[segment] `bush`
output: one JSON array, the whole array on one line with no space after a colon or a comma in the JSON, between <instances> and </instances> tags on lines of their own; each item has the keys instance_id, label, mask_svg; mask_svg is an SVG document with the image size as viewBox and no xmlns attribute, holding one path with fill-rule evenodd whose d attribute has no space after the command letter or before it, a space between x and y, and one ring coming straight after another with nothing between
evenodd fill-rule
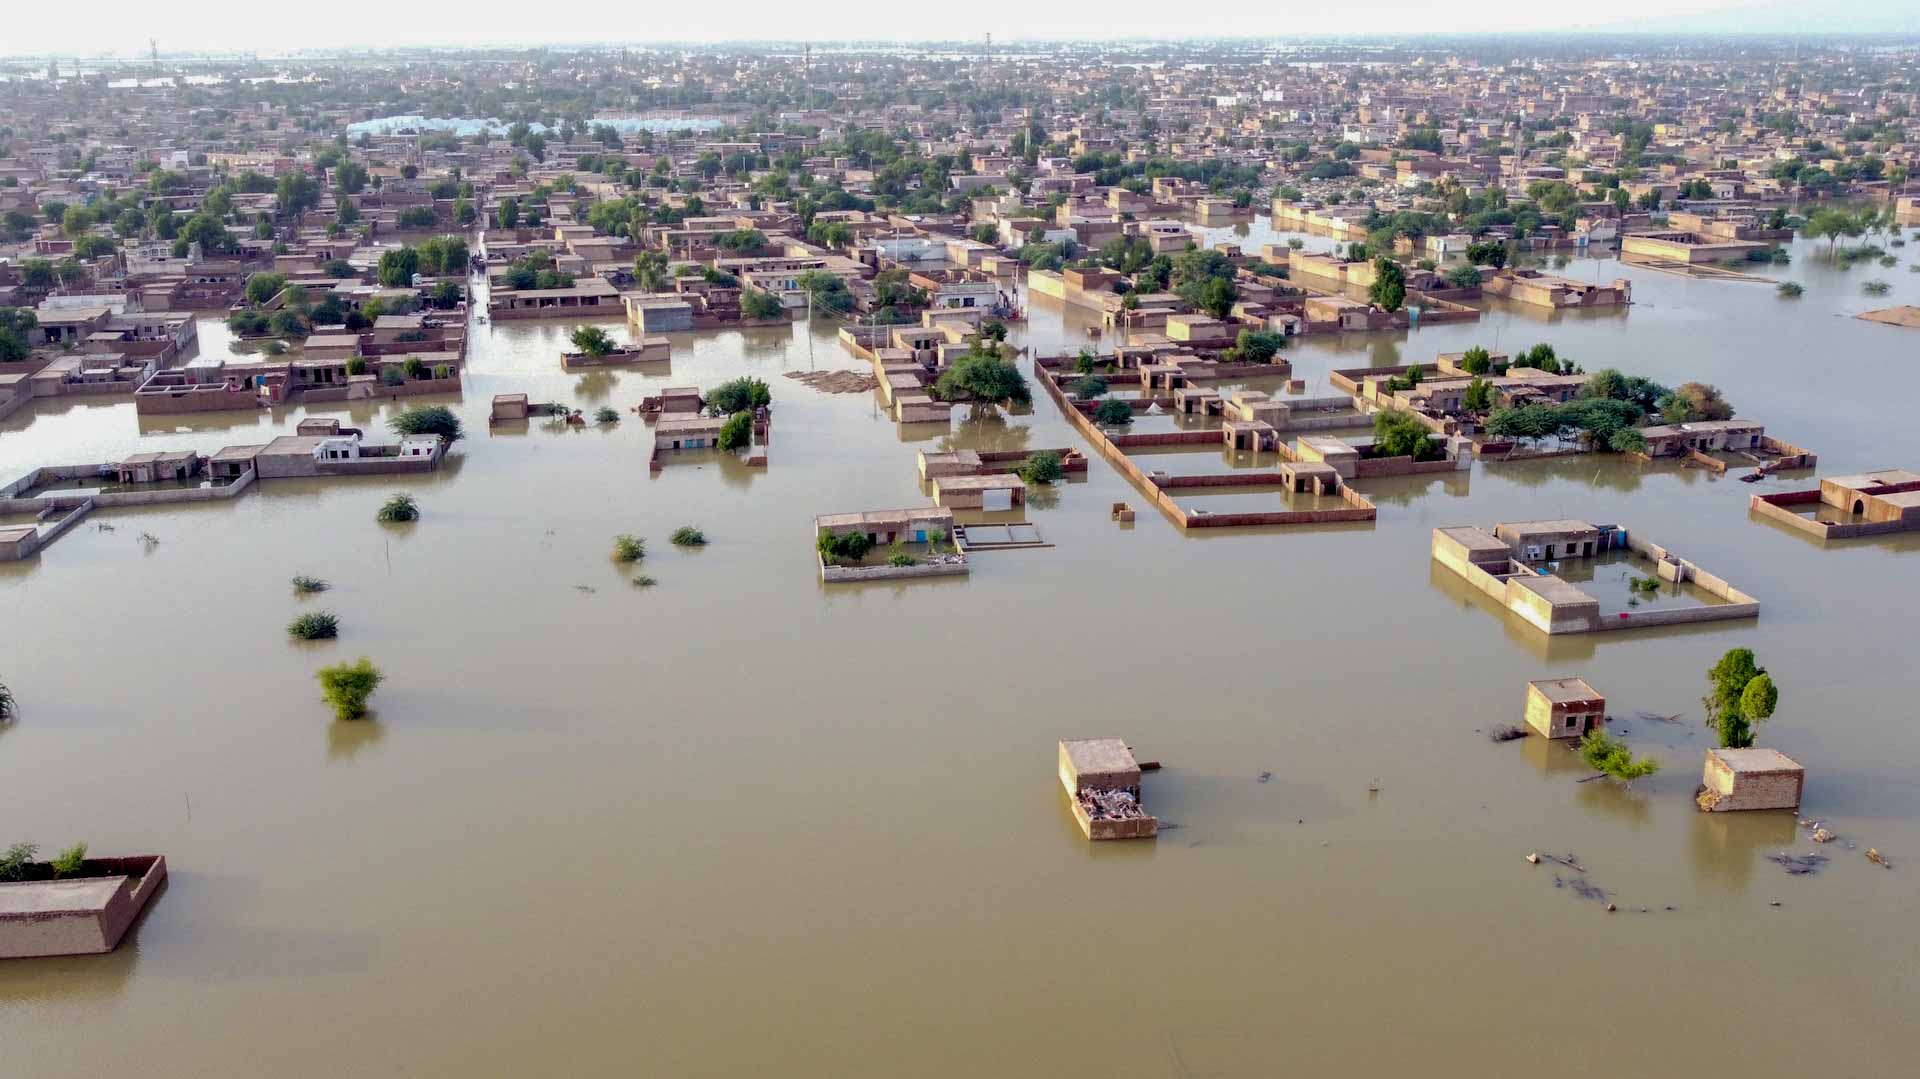
<instances>
[{"instance_id":1,"label":"bush","mask_svg":"<svg viewBox=\"0 0 1920 1079\"><path fill-rule=\"evenodd\" d=\"M427 365L417 357L406 357L402 365L402 370L406 378L410 380L417 380L425 378L428 373Z\"/></svg>"},{"instance_id":2,"label":"bush","mask_svg":"<svg viewBox=\"0 0 1920 1079\"><path fill-rule=\"evenodd\" d=\"M645 539L629 534L620 534L614 538L612 557L618 563L633 563L643 558L645 554Z\"/></svg>"},{"instance_id":3,"label":"bush","mask_svg":"<svg viewBox=\"0 0 1920 1079\"><path fill-rule=\"evenodd\" d=\"M736 412L730 416L722 426L716 441L718 448L730 451L748 447L752 444L753 424L753 414L746 412Z\"/></svg>"},{"instance_id":4,"label":"bush","mask_svg":"<svg viewBox=\"0 0 1920 1079\"><path fill-rule=\"evenodd\" d=\"M602 406L595 412L595 421L600 424L614 424L619 422L621 418L620 413L610 406Z\"/></svg>"},{"instance_id":5,"label":"bush","mask_svg":"<svg viewBox=\"0 0 1920 1079\"><path fill-rule=\"evenodd\" d=\"M86 843L80 842L60 852L49 864L56 878L70 877L79 873L83 868L88 847Z\"/></svg>"},{"instance_id":6,"label":"bush","mask_svg":"<svg viewBox=\"0 0 1920 1079\"><path fill-rule=\"evenodd\" d=\"M4 683L0 681L0 722L6 722L12 720L17 713L17 707L16 700L10 689Z\"/></svg>"},{"instance_id":7,"label":"bush","mask_svg":"<svg viewBox=\"0 0 1920 1079\"><path fill-rule=\"evenodd\" d=\"M338 620L336 616L330 612L318 611L301 614L289 623L287 629L291 637L301 640L310 640L333 639L337 637Z\"/></svg>"},{"instance_id":8,"label":"bush","mask_svg":"<svg viewBox=\"0 0 1920 1079\"><path fill-rule=\"evenodd\" d=\"M343 662L320 669L316 675L322 689L323 699L333 707L336 717L341 720L361 719L366 713L366 702L385 677L366 657L351 662Z\"/></svg>"},{"instance_id":9,"label":"bush","mask_svg":"<svg viewBox=\"0 0 1920 1079\"><path fill-rule=\"evenodd\" d=\"M1133 412L1128 402L1116 399L1108 399L1100 403L1093 412L1095 422L1105 426L1127 426L1133 422Z\"/></svg>"},{"instance_id":10,"label":"bush","mask_svg":"<svg viewBox=\"0 0 1920 1079\"><path fill-rule=\"evenodd\" d=\"M1075 397L1082 400L1087 400L1096 398L1108 392L1109 384L1106 379L1097 375L1086 375L1075 382L1071 388Z\"/></svg>"},{"instance_id":11,"label":"bush","mask_svg":"<svg viewBox=\"0 0 1920 1079\"><path fill-rule=\"evenodd\" d=\"M748 289L741 295L741 311L744 318L752 320L763 320L777 318L783 315L785 311L784 305L779 298L768 292L752 289Z\"/></svg>"},{"instance_id":12,"label":"bush","mask_svg":"<svg viewBox=\"0 0 1920 1079\"><path fill-rule=\"evenodd\" d=\"M386 523L401 523L417 521L419 517L417 504L412 496L404 493L395 493L381 506L376 515L377 520Z\"/></svg>"},{"instance_id":13,"label":"bush","mask_svg":"<svg viewBox=\"0 0 1920 1079\"><path fill-rule=\"evenodd\" d=\"M405 410L390 421L390 427L399 435L439 434L450 443L463 438L462 424L457 417L447 406L416 406Z\"/></svg>"},{"instance_id":14,"label":"bush","mask_svg":"<svg viewBox=\"0 0 1920 1079\"><path fill-rule=\"evenodd\" d=\"M703 546L708 542L702 531L692 526L682 526L670 534L670 542L677 546L684 547L692 547Z\"/></svg>"},{"instance_id":15,"label":"bush","mask_svg":"<svg viewBox=\"0 0 1920 1079\"><path fill-rule=\"evenodd\" d=\"M1801 283L1792 281L1780 282L1776 290L1779 295L1785 298L1798 298L1804 294L1804 287Z\"/></svg>"},{"instance_id":16,"label":"bush","mask_svg":"<svg viewBox=\"0 0 1920 1079\"><path fill-rule=\"evenodd\" d=\"M1629 787L1635 779L1654 774L1659 770L1659 761L1648 758L1634 756L1623 742L1611 738L1602 730L1597 729L1588 733L1581 743L1579 751L1583 762L1596 771L1626 783Z\"/></svg>"},{"instance_id":17,"label":"bush","mask_svg":"<svg viewBox=\"0 0 1920 1079\"><path fill-rule=\"evenodd\" d=\"M657 582L655 578L644 574L637 574L630 580L634 586L644 588L654 586Z\"/></svg>"},{"instance_id":18,"label":"bush","mask_svg":"<svg viewBox=\"0 0 1920 1079\"><path fill-rule=\"evenodd\" d=\"M919 564L917 560L903 551L894 551L888 555L887 564L896 567L905 567Z\"/></svg>"},{"instance_id":19,"label":"bush","mask_svg":"<svg viewBox=\"0 0 1920 1079\"><path fill-rule=\"evenodd\" d=\"M347 372L349 376L365 375L368 371L368 361L362 357L356 356L349 359L347 365Z\"/></svg>"},{"instance_id":20,"label":"bush","mask_svg":"<svg viewBox=\"0 0 1920 1079\"><path fill-rule=\"evenodd\" d=\"M379 378L382 384L388 386L400 386L405 384L407 380L406 375L402 369L397 367L383 366Z\"/></svg>"},{"instance_id":21,"label":"bush","mask_svg":"<svg viewBox=\"0 0 1920 1079\"><path fill-rule=\"evenodd\" d=\"M1030 454L1014 471L1028 485L1050 485L1065 475L1060 455L1051 451L1039 451Z\"/></svg>"},{"instance_id":22,"label":"bush","mask_svg":"<svg viewBox=\"0 0 1920 1079\"><path fill-rule=\"evenodd\" d=\"M995 354L970 352L957 360L939 377L933 388L932 396L944 401L1010 402L1017 405L1025 405L1031 401L1031 392L1026 380L1016 366Z\"/></svg>"},{"instance_id":23,"label":"bush","mask_svg":"<svg viewBox=\"0 0 1920 1079\"><path fill-rule=\"evenodd\" d=\"M0 883L18 882L26 879L26 867L33 862L37 853L37 845L30 843L23 842L13 844L0 854Z\"/></svg>"},{"instance_id":24,"label":"bush","mask_svg":"<svg viewBox=\"0 0 1920 1079\"><path fill-rule=\"evenodd\" d=\"M1445 452L1433 442L1432 432L1413 415L1397 411L1384 409L1374 414L1374 447L1378 456L1385 457L1407 456L1417 461L1437 459Z\"/></svg>"},{"instance_id":25,"label":"bush","mask_svg":"<svg viewBox=\"0 0 1920 1079\"><path fill-rule=\"evenodd\" d=\"M330 588L329 582L318 578L302 575L293 576L291 583L296 593L304 595L324 592Z\"/></svg>"},{"instance_id":26,"label":"bush","mask_svg":"<svg viewBox=\"0 0 1920 1079\"><path fill-rule=\"evenodd\" d=\"M865 533L857 532L838 535L823 530L817 534L816 549L828 564L843 562L858 562L872 549L873 543Z\"/></svg>"}]
</instances>

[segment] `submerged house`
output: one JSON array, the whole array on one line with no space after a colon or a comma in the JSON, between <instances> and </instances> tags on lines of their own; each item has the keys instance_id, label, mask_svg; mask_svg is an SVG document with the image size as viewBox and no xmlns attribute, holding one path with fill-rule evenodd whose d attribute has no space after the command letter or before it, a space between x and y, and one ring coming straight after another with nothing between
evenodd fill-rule
<instances>
[{"instance_id":1,"label":"submerged house","mask_svg":"<svg viewBox=\"0 0 1920 1079\"><path fill-rule=\"evenodd\" d=\"M1058 752L1058 774L1075 819L1089 840L1148 838L1157 834L1157 819L1145 811L1140 800L1142 770L1126 743L1119 739L1060 740Z\"/></svg>"},{"instance_id":2,"label":"submerged house","mask_svg":"<svg viewBox=\"0 0 1920 1079\"><path fill-rule=\"evenodd\" d=\"M1525 718L1528 725L1544 737L1557 739L1580 738L1597 729L1603 729L1606 721L1606 700L1581 677L1528 681L1525 710Z\"/></svg>"}]
</instances>

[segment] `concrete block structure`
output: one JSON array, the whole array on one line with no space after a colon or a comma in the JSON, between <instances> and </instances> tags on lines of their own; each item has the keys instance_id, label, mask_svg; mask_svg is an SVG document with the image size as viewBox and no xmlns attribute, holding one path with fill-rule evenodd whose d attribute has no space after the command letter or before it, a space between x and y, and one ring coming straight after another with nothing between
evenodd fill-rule
<instances>
[{"instance_id":1,"label":"concrete block structure","mask_svg":"<svg viewBox=\"0 0 1920 1079\"><path fill-rule=\"evenodd\" d=\"M1526 695L1525 718L1528 726L1544 737L1559 739L1579 739L1594 730L1603 729L1606 721L1606 700L1582 678L1568 677L1556 679L1529 681Z\"/></svg>"},{"instance_id":2,"label":"concrete block structure","mask_svg":"<svg viewBox=\"0 0 1920 1079\"><path fill-rule=\"evenodd\" d=\"M1759 748L1726 749L1711 748L1706 751L1702 787L1695 799L1700 809L1709 812L1757 810L1797 810L1801 801L1805 773L1801 765L1776 750Z\"/></svg>"},{"instance_id":3,"label":"concrete block structure","mask_svg":"<svg viewBox=\"0 0 1920 1079\"><path fill-rule=\"evenodd\" d=\"M1068 796L1076 820L1090 840L1098 840L1153 837L1157 832L1157 820L1139 805L1141 769L1128 746L1120 739L1060 740L1058 755L1058 776Z\"/></svg>"},{"instance_id":4,"label":"concrete block structure","mask_svg":"<svg viewBox=\"0 0 1920 1079\"><path fill-rule=\"evenodd\" d=\"M63 879L0 883L0 959L106 953L113 950L167 877L166 861L160 856L87 859L79 876Z\"/></svg>"}]
</instances>

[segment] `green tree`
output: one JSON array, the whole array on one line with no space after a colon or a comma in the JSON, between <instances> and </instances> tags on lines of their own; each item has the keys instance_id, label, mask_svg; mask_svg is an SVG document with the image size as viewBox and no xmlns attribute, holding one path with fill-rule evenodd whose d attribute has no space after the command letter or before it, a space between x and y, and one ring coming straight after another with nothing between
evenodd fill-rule
<instances>
[{"instance_id":1,"label":"green tree","mask_svg":"<svg viewBox=\"0 0 1920 1079\"><path fill-rule=\"evenodd\" d=\"M1397 312L1404 303L1406 292L1404 273L1398 263L1381 255L1374 261L1375 279L1369 287L1369 298L1373 305L1386 312Z\"/></svg>"},{"instance_id":2,"label":"green tree","mask_svg":"<svg viewBox=\"0 0 1920 1079\"><path fill-rule=\"evenodd\" d=\"M1493 385L1482 377L1475 376L1468 384L1463 393L1462 403L1464 408L1470 411L1486 412L1492 408L1494 400Z\"/></svg>"},{"instance_id":3,"label":"green tree","mask_svg":"<svg viewBox=\"0 0 1920 1079\"><path fill-rule=\"evenodd\" d=\"M1583 762L1596 771L1623 782L1630 788L1634 780L1657 773L1660 763L1655 759L1635 756L1623 742L1609 737L1604 730L1594 729L1583 738L1579 751Z\"/></svg>"},{"instance_id":4,"label":"green tree","mask_svg":"<svg viewBox=\"0 0 1920 1079\"><path fill-rule=\"evenodd\" d=\"M1110 398L1101 402L1094 410L1092 415L1095 422L1103 426L1129 426L1133 421L1133 413L1128 401Z\"/></svg>"},{"instance_id":5,"label":"green tree","mask_svg":"<svg viewBox=\"0 0 1920 1079\"><path fill-rule=\"evenodd\" d=\"M1037 451L1029 455L1014 471L1027 485L1040 486L1050 485L1058 481L1064 474L1063 462L1059 454L1051 451Z\"/></svg>"},{"instance_id":6,"label":"green tree","mask_svg":"<svg viewBox=\"0 0 1920 1079\"><path fill-rule=\"evenodd\" d=\"M1013 364L990 352L970 352L954 362L938 379L933 388L933 396L945 401L965 400L980 403L1010 402L1021 406L1030 402L1031 393L1025 377Z\"/></svg>"},{"instance_id":7,"label":"green tree","mask_svg":"<svg viewBox=\"0 0 1920 1079\"><path fill-rule=\"evenodd\" d=\"M439 434L449 443L460 440L464 435L460 419L447 407L442 405L410 407L392 418L388 423L392 430L402 436L429 434Z\"/></svg>"},{"instance_id":8,"label":"green tree","mask_svg":"<svg viewBox=\"0 0 1920 1079\"><path fill-rule=\"evenodd\" d=\"M249 276L244 293L247 304L255 305L264 304L280 293L287 283L285 274L270 272L260 272Z\"/></svg>"},{"instance_id":9,"label":"green tree","mask_svg":"<svg viewBox=\"0 0 1920 1079\"><path fill-rule=\"evenodd\" d=\"M1702 700L1707 725L1714 730L1722 748L1746 748L1754 745L1754 727L1773 715L1778 701L1778 691L1769 673L1758 665L1751 649L1735 648L1728 651L1707 673L1710 691Z\"/></svg>"},{"instance_id":10,"label":"green tree","mask_svg":"<svg viewBox=\"0 0 1920 1079\"><path fill-rule=\"evenodd\" d=\"M1432 433L1417 417L1392 409L1383 409L1374 413L1374 447L1378 456L1387 457L1407 456L1417 460L1436 458L1442 452L1433 444Z\"/></svg>"},{"instance_id":11,"label":"green tree","mask_svg":"<svg viewBox=\"0 0 1920 1079\"><path fill-rule=\"evenodd\" d=\"M606 356L615 350L616 342L605 330L597 326L586 325L575 328L570 335L570 340L576 350L590 357L598 358Z\"/></svg>"},{"instance_id":12,"label":"green tree","mask_svg":"<svg viewBox=\"0 0 1920 1079\"><path fill-rule=\"evenodd\" d=\"M340 663L321 668L316 675L322 689L323 699L332 707L338 720L355 720L365 717L367 710L367 701L384 679L384 675L364 656L355 661Z\"/></svg>"},{"instance_id":13,"label":"green tree","mask_svg":"<svg viewBox=\"0 0 1920 1079\"><path fill-rule=\"evenodd\" d=\"M781 317L785 312L785 306L778 297L768 292L750 288L743 291L740 300L742 317L751 320L763 320Z\"/></svg>"},{"instance_id":14,"label":"green tree","mask_svg":"<svg viewBox=\"0 0 1920 1079\"><path fill-rule=\"evenodd\" d=\"M1242 329L1238 334L1233 351L1236 359L1249 363L1270 363L1285 343L1285 337L1279 333L1249 329Z\"/></svg>"},{"instance_id":15,"label":"green tree","mask_svg":"<svg viewBox=\"0 0 1920 1079\"><path fill-rule=\"evenodd\" d=\"M742 411L731 414L723 424L717 436L717 445L719 449L728 451L749 447L752 441L753 425L753 416L751 412Z\"/></svg>"},{"instance_id":16,"label":"green tree","mask_svg":"<svg viewBox=\"0 0 1920 1079\"><path fill-rule=\"evenodd\" d=\"M320 194L319 185L309 176L303 173L285 173L280 176L275 186L276 204L281 214L287 217L294 217L318 205Z\"/></svg>"},{"instance_id":17,"label":"green tree","mask_svg":"<svg viewBox=\"0 0 1920 1079\"><path fill-rule=\"evenodd\" d=\"M711 415L719 416L747 412L770 405L771 399L770 388L766 382L757 378L742 376L723 383L705 394L706 406Z\"/></svg>"},{"instance_id":18,"label":"green tree","mask_svg":"<svg viewBox=\"0 0 1920 1079\"><path fill-rule=\"evenodd\" d=\"M414 247L404 246L383 251L378 263L378 281L385 288L404 288L413 286L413 277L419 271L420 261L419 253Z\"/></svg>"}]
</instances>

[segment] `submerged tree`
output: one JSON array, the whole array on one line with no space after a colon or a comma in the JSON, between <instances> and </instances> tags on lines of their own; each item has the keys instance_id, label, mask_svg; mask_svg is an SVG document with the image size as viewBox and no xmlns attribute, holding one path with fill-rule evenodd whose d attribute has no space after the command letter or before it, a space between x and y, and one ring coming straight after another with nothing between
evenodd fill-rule
<instances>
[{"instance_id":1,"label":"submerged tree","mask_svg":"<svg viewBox=\"0 0 1920 1079\"><path fill-rule=\"evenodd\" d=\"M614 351L617 346L612 337L601 326L579 326L571 332L569 339L575 348L586 355L595 358L605 357Z\"/></svg>"},{"instance_id":2,"label":"submerged tree","mask_svg":"<svg viewBox=\"0 0 1920 1079\"><path fill-rule=\"evenodd\" d=\"M1702 700L1708 726L1714 729L1722 748L1748 748L1754 744L1754 728L1773 714L1778 702L1778 690L1768 672L1758 665L1752 649L1737 648L1729 650L1706 674L1713 689Z\"/></svg>"},{"instance_id":3,"label":"submerged tree","mask_svg":"<svg viewBox=\"0 0 1920 1079\"><path fill-rule=\"evenodd\" d=\"M1588 733L1581 743L1579 750L1582 760L1596 771L1623 782L1630 788L1634 780L1657 773L1660 762L1651 758L1635 756L1622 741L1610 738L1603 730L1596 729Z\"/></svg>"},{"instance_id":4,"label":"submerged tree","mask_svg":"<svg viewBox=\"0 0 1920 1079\"><path fill-rule=\"evenodd\" d=\"M1014 470L1021 480L1030 485L1041 486L1049 485L1059 480L1065 474L1060 454L1050 451L1038 451L1031 454Z\"/></svg>"},{"instance_id":5,"label":"submerged tree","mask_svg":"<svg viewBox=\"0 0 1920 1079\"><path fill-rule=\"evenodd\" d=\"M362 718L366 713L366 702L385 677L365 656L355 661L343 662L319 669L316 676L322 688L323 698L334 708L337 719L350 720Z\"/></svg>"},{"instance_id":6,"label":"submerged tree","mask_svg":"<svg viewBox=\"0 0 1920 1079\"><path fill-rule=\"evenodd\" d=\"M408 408L390 420L390 427L398 434L405 436L427 434L438 434L450 443L463 438L463 429L459 418L447 406L435 405Z\"/></svg>"}]
</instances>

